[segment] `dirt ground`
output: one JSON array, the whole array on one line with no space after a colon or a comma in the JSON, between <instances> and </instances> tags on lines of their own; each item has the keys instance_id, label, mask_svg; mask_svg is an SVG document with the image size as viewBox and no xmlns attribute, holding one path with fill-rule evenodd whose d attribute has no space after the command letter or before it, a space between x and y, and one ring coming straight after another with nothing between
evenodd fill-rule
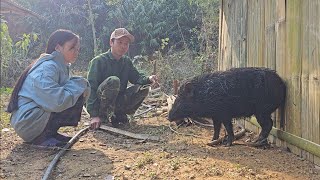
<instances>
[{"instance_id":1,"label":"dirt ground","mask_svg":"<svg viewBox=\"0 0 320 180\"><path fill-rule=\"evenodd\" d=\"M244 142L250 137L248 132L242 139L236 141L233 146L229 147L218 146L212 147L206 145L212 137L212 128L193 125L176 129L176 126L170 125L177 131L172 131L169 126L169 122L163 117L154 117L150 117L131 120L130 126L121 128L134 133L148 134L161 137L162 141L143 141L100 130L96 131L90 131L81 137L59 161L52 174L51 179L101 179L105 180L118 179L128 180L135 179L170 179L174 180L195 179L297 179L320 179L320 168L282 149L272 146L267 149L261 149L245 146ZM1 156L0 179L41 179L46 169L58 150L42 149L26 144L10 129L2 129L1 136ZM88 123L88 116L85 113L78 128L65 128L60 131L73 136Z\"/></svg>"},{"instance_id":2,"label":"dirt ground","mask_svg":"<svg viewBox=\"0 0 320 180\"><path fill-rule=\"evenodd\" d=\"M315 166L308 162L301 159L296 156L281 149L274 147L267 149L258 149L242 145L246 137L236 141L234 146L230 147L216 146L218 147L210 147L205 144L209 141L212 133L210 129L196 126L181 127L177 130L178 134L170 130L168 122L163 118L155 118L150 118L142 119L132 122L130 127L124 128L130 132L150 134L159 136L164 140L161 142L142 141L103 131L90 131L81 138L60 160L52 175L53 179L167 179L320 179L320 172ZM1 140L1 178L6 179L40 179L43 175L47 167L58 150L46 150L31 146L23 143L21 139L11 130L2 133ZM65 134L73 135L84 126L82 123L81 127L64 129ZM199 137L190 136L186 136L191 134Z\"/></svg>"}]
</instances>

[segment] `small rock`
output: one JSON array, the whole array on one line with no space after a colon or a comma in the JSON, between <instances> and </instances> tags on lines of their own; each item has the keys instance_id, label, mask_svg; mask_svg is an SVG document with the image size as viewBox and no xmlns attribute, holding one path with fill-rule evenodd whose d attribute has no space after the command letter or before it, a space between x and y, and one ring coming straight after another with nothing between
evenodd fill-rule
<instances>
[{"instance_id":1,"label":"small rock","mask_svg":"<svg viewBox=\"0 0 320 180\"><path fill-rule=\"evenodd\" d=\"M92 152L89 153L91 154L96 154L96 151L92 151Z\"/></svg>"},{"instance_id":2,"label":"small rock","mask_svg":"<svg viewBox=\"0 0 320 180\"><path fill-rule=\"evenodd\" d=\"M130 165L126 165L124 166L125 170L130 170L131 168L131 166Z\"/></svg>"},{"instance_id":3,"label":"small rock","mask_svg":"<svg viewBox=\"0 0 320 180\"><path fill-rule=\"evenodd\" d=\"M7 176L3 173L0 173L0 178L5 178Z\"/></svg>"},{"instance_id":4,"label":"small rock","mask_svg":"<svg viewBox=\"0 0 320 180\"><path fill-rule=\"evenodd\" d=\"M114 176L110 175L107 175L104 180L114 180Z\"/></svg>"},{"instance_id":5,"label":"small rock","mask_svg":"<svg viewBox=\"0 0 320 180\"><path fill-rule=\"evenodd\" d=\"M79 142L84 142L84 140L82 139L80 139Z\"/></svg>"},{"instance_id":6,"label":"small rock","mask_svg":"<svg viewBox=\"0 0 320 180\"><path fill-rule=\"evenodd\" d=\"M85 175L84 173L82 177L91 177L91 175L87 173L85 173Z\"/></svg>"},{"instance_id":7,"label":"small rock","mask_svg":"<svg viewBox=\"0 0 320 180\"><path fill-rule=\"evenodd\" d=\"M85 126L89 126L90 123L88 122L84 122L84 123Z\"/></svg>"},{"instance_id":8,"label":"small rock","mask_svg":"<svg viewBox=\"0 0 320 180\"><path fill-rule=\"evenodd\" d=\"M100 143L99 146L108 146L106 144Z\"/></svg>"},{"instance_id":9,"label":"small rock","mask_svg":"<svg viewBox=\"0 0 320 180\"><path fill-rule=\"evenodd\" d=\"M314 174L314 171L310 169L309 172L310 174Z\"/></svg>"},{"instance_id":10,"label":"small rock","mask_svg":"<svg viewBox=\"0 0 320 180\"><path fill-rule=\"evenodd\" d=\"M0 131L5 132L9 132L11 130L8 128L4 128Z\"/></svg>"}]
</instances>

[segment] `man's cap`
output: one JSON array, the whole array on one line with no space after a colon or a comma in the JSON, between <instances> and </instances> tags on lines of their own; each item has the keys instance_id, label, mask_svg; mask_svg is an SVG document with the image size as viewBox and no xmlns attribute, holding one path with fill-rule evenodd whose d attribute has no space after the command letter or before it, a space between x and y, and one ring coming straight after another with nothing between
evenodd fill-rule
<instances>
[{"instance_id":1,"label":"man's cap","mask_svg":"<svg viewBox=\"0 0 320 180\"><path fill-rule=\"evenodd\" d=\"M110 40L114 39L118 39L122 37L124 37L124 36L129 38L131 43L134 41L134 36L128 32L125 28L119 28L115 29L112 33L110 37Z\"/></svg>"}]
</instances>

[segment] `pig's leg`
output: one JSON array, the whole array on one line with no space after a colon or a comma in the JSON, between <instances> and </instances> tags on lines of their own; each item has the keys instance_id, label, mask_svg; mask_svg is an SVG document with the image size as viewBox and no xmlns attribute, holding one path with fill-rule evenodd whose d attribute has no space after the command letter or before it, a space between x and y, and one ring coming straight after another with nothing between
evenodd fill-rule
<instances>
[{"instance_id":1,"label":"pig's leg","mask_svg":"<svg viewBox=\"0 0 320 180\"><path fill-rule=\"evenodd\" d=\"M271 118L271 114L262 114L260 115L256 115L257 120L261 127L261 131L258 138L255 143L258 145L264 145L268 143L267 140L267 138L272 128L273 122Z\"/></svg>"},{"instance_id":2,"label":"pig's leg","mask_svg":"<svg viewBox=\"0 0 320 180\"><path fill-rule=\"evenodd\" d=\"M221 121L217 120L215 120L213 119L214 132L213 136L212 141L217 140L219 137L221 126Z\"/></svg>"},{"instance_id":3,"label":"pig's leg","mask_svg":"<svg viewBox=\"0 0 320 180\"><path fill-rule=\"evenodd\" d=\"M227 136L226 141L223 141L223 144L226 146L231 146L234 139L233 127L232 122L232 118L229 118L225 119L223 122L222 120L223 124L224 125L228 135Z\"/></svg>"}]
</instances>

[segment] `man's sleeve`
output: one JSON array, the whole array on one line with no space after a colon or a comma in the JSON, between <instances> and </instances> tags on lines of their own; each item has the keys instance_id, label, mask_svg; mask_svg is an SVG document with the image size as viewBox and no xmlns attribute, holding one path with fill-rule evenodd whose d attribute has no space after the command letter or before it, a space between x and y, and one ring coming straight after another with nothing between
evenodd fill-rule
<instances>
[{"instance_id":1,"label":"man's sleeve","mask_svg":"<svg viewBox=\"0 0 320 180\"><path fill-rule=\"evenodd\" d=\"M147 76L146 76L142 73L139 72L133 64L129 58L127 61L129 68L129 82L133 84L138 84L143 85L152 83Z\"/></svg>"},{"instance_id":2,"label":"man's sleeve","mask_svg":"<svg viewBox=\"0 0 320 180\"><path fill-rule=\"evenodd\" d=\"M98 59L93 59L89 64L88 80L90 84L91 88L91 92L89 98L87 102L87 110L89 113L91 117L97 117L99 114L99 103L100 103L97 97L97 91L99 84L99 79L100 67Z\"/></svg>"}]
</instances>

